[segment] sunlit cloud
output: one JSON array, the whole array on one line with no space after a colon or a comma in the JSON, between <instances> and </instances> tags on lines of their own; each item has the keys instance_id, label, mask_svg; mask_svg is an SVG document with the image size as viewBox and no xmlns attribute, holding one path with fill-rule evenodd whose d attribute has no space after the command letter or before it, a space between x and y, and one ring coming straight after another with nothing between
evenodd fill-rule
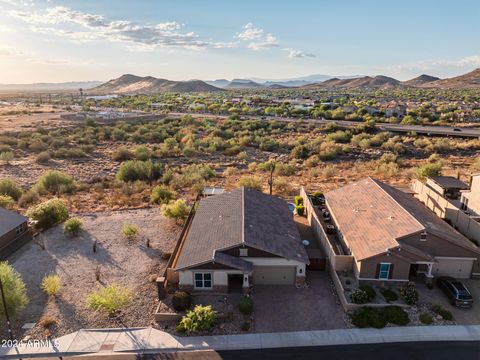
<instances>
[{"instance_id":1,"label":"sunlit cloud","mask_svg":"<svg viewBox=\"0 0 480 360\"><path fill-rule=\"evenodd\" d=\"M294 48L286 48L282 50L284 50L288 52L288 58L304 58L308 57L311 58L315 58L316 56L315 54L311 53L306 53L302 51L293 49Z\"/></svg>"},{"instance_id":2,"label":"sunlit cloud","mask_svg":"<svg viewBox=\"0 0 480 360\"><path fill-rule=\"evenodd\" d=\"M270 33L264 34L264 30L256 27L251 23L247 23L243 28L242 32L237 33L235 37L243 41L250 41L246 47L255 50L261 50L278 47L279 45L277 38Z\"/></svg>"}]
</instances>

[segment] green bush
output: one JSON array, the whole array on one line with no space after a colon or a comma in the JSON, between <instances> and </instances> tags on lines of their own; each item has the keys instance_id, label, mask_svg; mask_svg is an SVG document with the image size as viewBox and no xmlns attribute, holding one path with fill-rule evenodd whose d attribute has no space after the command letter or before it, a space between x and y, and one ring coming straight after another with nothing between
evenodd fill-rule
<instances>
[{"instance_id":1,"label":"green bush","mask_svg":"<svg viewBox=\"0 0 480 360\"><path fill-rule=\"evenodd\" d=\"M136 225L127 223L124 223L122 229L122 234L125 238L130 240L135 238L138 235L139 231L138 227Z\"/></svg>"},{"instance_id":2,"label":"green bush","mask_svg":"<svg viewBox=\"0 0 480 360\"><path fill-rule=\"evenodd\" d=\"M244 175L239 180L237 184L240 187L244 187L253 189L258 191L262 191L262 186L261 179L257 177Z\"/></svg>"},{"instance_id":3,"label":"green bush","mask_svg":"<svg viewBox=\"0 0 480 360\"><path fill-rule=\"evenodd\" d=\"M370 301L374 299L376 295L374 288L368 285L363 285L359 287L359 289L364 290L368 297L368 301Z\"/></svg>"},{"instance_id":4,"label":"green bush","mask_svg":"<svg viewBox=\"0 0 480 360\"><path fill-rule=\"evenodd\" d=\"M123 182L133 182L138 180L143 181L151 181L159 179L162 173L162 167L160 163L155 163L150 160L145 161L135 160L129 160L121 164L117 172L116 177L117 180Z\"/></svg>"},{"instance_id":5,"label":"green bush","mask_svg":"<svg viewBox=\"0 0 480 360\"><path fill-rule=\"evenodd\" d=\"M442 305L438 304L434 304L431 306L431 310L439 315L445 320L449 321L453 321L453 315L449 310L445 309Z\"/></svg>"},{"instance_id":6,"label":"green bush","mask_svg":"<svg viewBox=\"0 0 480 360\"><path fill-rule=\"evenodd\" d=\"M128 289L115 284L113 284L103 287L96 291L89 294L86 299L86 303L88 308L95 310L99 310L112 315L129 305L132 302L133 298L131 291Z\"/></svg>"},{"instance_id":7,"label":"green bush","mask_svg":"<svg viewBox=\"0 0 480 360\"><path fill-rule=\"evenodd\" d=\"M3 152L1 153L0 154L0 162L3 162L4 164L8 164L14 159L14 155L13 152Z\"/></svg>"},{"instance_id":8,"label":"green bush","mask_svg":"<svg viewBox=\"0 0 480 360\"><path fill-rule=\"evenodd\" d=\"M10 196L6 195L0 195L0 208L9 208L13 205L14 201Z\"/></svg>"},{"instance_id":9,"label":"green bush","mask_svg":"<svg viewBox=\"0 0 480 360\"><path fill-rule=\"evenodd\" d=\"M415 173L417 178L421 180L423 180L427 178L427 177L438 176L441 174L442 166L442 164L438 163L428 163L424 165L418 168L417 168Z\"/></svg>"},{"instance_id":10,"label":"green bush","mask_svg":"<svg viewBox=\"0 0 480 360\"><path fill-rule=\"evenodd\" d=\"M203 331L212 329L216 321L216 313L213 309L211 305L205 306L200 305L196 305L193 310L188 311L186 315L182 317L177 327L177 331L178 329L189 332Z\"/></svg>"},{"instance_id":11,"label":"green bush","mask_svg":"<svg viewBox=\"0 0 480 360\"><path fill-rule=\"evenodd\" d=\"M6 195L10 197L16 201L18 201L20 197L21 197L23 192L21 187L16 184L14 180L8 179L1 179L0 182L0 195Z\"/></svg>"},{"instance_id":12,"label":"green bush","mask_svg":"<svg viewBox=\"0 0 480 360\"><path fill-rule=\"evenodd\" d=\"M381 291L381 293L385 300L389 303L398 300L398 296L396 292L390 289L385 289Z\"/></svg>"},{"instance_id":13,"label":"green bush","mask_svg":"<svg viewBox=\"0 0 480 360\"><path fill-rule=\"evenodd\" d=\"M433 323L433 319L432 316L426 313L423 313L419 315L419 319L421 323L427 325L431 325Z\"/></svg>"},{"instance_id":14,"label":"green bush","mask_svg":"<svg viewBox=\"0 0 480 360\"><path fill-rule=\"evenodd\" d=\"M414 283L410 283L400 289L400 293L402 297L404 302L409 305L414 305L417 303L418 299L419 296Z\"/></svg>"},{"instance_id":15,"label":"green bush","mask_svg":"<svg viewBox=\"0 0 480 360\"><path fill-rule=\"evenodd\" d=\"M360 289L356 289L351 293L350 297L353 303L358 304L363 304L368 302L369 301L369 297L366 291L359 288Z\"/></svg>"},{"instance_id":16,"label":"green bush","mask_svg":"<svg viewBox=\"0 0 480 360\"><path fill-rule=\"evenodd\" d=\"M45 151L40 153L39 153L36 158L36 162L40 164L44 164L48 163L50 159L50 155L49 152Z\"/></svg>"},{"instance_id":17,"label":"green bush","mask_svg":"<svg viewBox=\"0 0 480 360\"><path fill-rule=\"evenodd\" d=\"M2 280L4 291L7 310L10 316L15 318L18 313L25 308L28 302L26 287L19 273L6 261L2 261L0 264L0 276ZM0 318L5 319L4 305L0 306Z\"/></svg>"},{"instance_id":18,"label":"green bush","mask_svg":"<svg viewBox=\"0 0 480 360\"><path fill-rule=\"evenodd\" d=\"M38 191L35 187L33 187L30 189L21 196L18 203L22 207L26 207L32 204L37 202L40 198Z\"/></svg>"},{"instance_id":19,"label":"green bush","mask_svg":"<svg viewBox=\"0 0 480 360\"><path fill-rule=\"evenodd\" d=\"M59 171L55 170L49 170L41 176L37 182L36 187L42 192L44 191L53 194L69 193L73 191L75 187L74 179L69 175Z\"/></svg>"},{"instance_id":20,"label":"green bush","mask_svg":"<svg viewBox=\"0 0 480 360\"><path fill-rule=\"evenodd\" d=\"M400 307L396 306L389 306L382 309L385 320L388 323L404 326L408 324L410 322L408 314Z\"/></svg>"},{"instance_id":21,"label":"green bush","mask_svg":"<svg viewBox=\"0 0 480 360\"><path fill-rule=\"evenodd\" d=\"M52 296L56 296L60 290L61 286L61 280L59 276L60 275L54 274L53 274L45 276L42 280L41 287L42 289L47 295Z\"/></svg>"},{"instance_id":22,"label":"green bush","mask_svg":"<svg viewBox=\"0 0 480 360\"><path fill-rule=\"evenodd\" d=\"M167 186L163 185L158 185L153 188L150 200L152 203L159 204L167 204L176 197L176 193L168 188Z\"/></svg>"},{"instance_id":23,"label":"green bush","mask_svg":"<svg viewBox=\"0 0 480 360\"><path fill-rule=\"evenodd\" d=\"M298 195L294 197L294 202L296 206L301 205L303 205L303 197Z\"/></svg>"},{"instance_id":24,"label":"green bush","mask_svg":"<svg viewBox=\"0 0 480 360\"><path fill-rule=\"evenodd\" d=\"M297 215L302 216L303 216L305 211L305 207L302 205L297 205L295 208Z\"/></svg>"},{"instance_id":25,"label":"green bush","mask_svg":"<svg viewBox=\"0 0 480 360\"><path fill-rule=\"evenodd\" d=\"M125 147L119 147L119 148L115 150L112 154L112 159L115 161L121 162L133 159L134 155L132 151Z\"/></svg>"},{"instance_id":26,"label":"green bush","mask_svg":"<svg viewBox=\"0 0 480 360\"><path fill-rule=\"evenodd\" d=\"M190 308L192 304L192 300L191 296L188 292L182 291L176 291L172 299L172 304L173 308L177 311L184 311Z\"/></svg>"},{"instance_id":27,"label":"green bush","mask_svg":"<svg viewBox=\"0 0 480 360\"><path fill-rule=\"evenodd\" d=\"M240 301L239 304L239 308L240 312L244 315L251 315L253 312L253 303L252 299L247 297L243 297Z\"/></svg>"},{"instance_id":28,"label":"green bush","mask_svg":"<svg viewBox=\"0 0 480 360\"><path fill-rule=\"evenodd\" d=\"M65 221L64 226L64 233L71 236L77 236L82 230L83 223L82 222L79 218L74 217Z\"/></svg>"},{"instance_id":29,"label":"green bush","mask_svg":"<svg viewBox=\"0 0 480 360\"><path fill-rule=\"evenodd\" d=\"M65 204L61 200L57 199L51 199L42 203L31 208L27 211L27 216L36 221L36 228L46 229L58 223L65 221L68 217L68 210Z\"/></svg>"},{"instance_id":30,"label":"green bush","mask_svg":"<svg viewBox=\"0 0 480 360\"><path fill-rule=\"evenodd\" d=\"M161 207L161 213L164 217L174 219L184 219L188 216L189 210L189 208L186 203L183 199L179 199L175 201L171 201L167 204L163 204Z\"/></svg>"},{"instance_id":31,"label":"green bush","mask_svg":"<svg viewBox=\"0 0 480 360\"><path fill-rule=\"evenodd\" d=\"M353 325L359 328L368 328L366 327L376 328L380 329L385 327L387 322L386 321L381 310L381 309L367 307L363 307L354 311L350 316Z\"/></svg>"}]
</instances>

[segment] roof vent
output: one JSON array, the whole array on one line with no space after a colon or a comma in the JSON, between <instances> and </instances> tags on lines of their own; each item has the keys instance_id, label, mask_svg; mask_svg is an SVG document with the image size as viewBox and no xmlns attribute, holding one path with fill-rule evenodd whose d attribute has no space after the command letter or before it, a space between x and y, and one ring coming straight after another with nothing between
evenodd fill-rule
<instances>
[{"instance_id":1,"label":"roof vent","mask_svg":"<svg viewBox=\"0 0 480 360\"><path fill-rule=\"evenodd\" d=\"M388 218L390 221L391 219L391 221L395 219L394 216L390 215Z\"/></svg>"}]
</instances>

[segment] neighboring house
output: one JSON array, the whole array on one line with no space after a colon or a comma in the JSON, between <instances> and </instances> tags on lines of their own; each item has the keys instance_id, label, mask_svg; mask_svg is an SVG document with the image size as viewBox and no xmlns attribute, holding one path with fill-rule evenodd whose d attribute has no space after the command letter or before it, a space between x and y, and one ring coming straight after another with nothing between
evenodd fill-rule
<instances>
[{"instance_id":1,"label":"neighboring house","mask_svg":"<svg viewBox=\"0 0 480 360\"><path fill-rule=\"evenodd\" d=\"M471 215L475 217L479 217L480 222L480 173L471 175L470 187L469 191L462 192L461 201L463 211L464 210Z\"/></svg>"},{"instance_id":2,"label":"neighboring house","mask_svg":"<svg viewBox=\"0 0 480 360\"><path fill-rule=\"evenodd\" d=\"M28 218L21 215L15 212L10 211L0 207L0 260L4 260L15 251L25 244L31 239L31 235L28 229L28 223L27 225Z\"/></svg>"},{"instance_id":3,"label":"neighboring house","mask_svg":"<svg viewBox=\"0 0 480 360\"><path fill-rule=\"evenodd\" d=\"M407 109L408 108L404 105L399 104L395 102L389 102L385 108L385 116L388 117L395 117L400 118L406 115Z\"/></svg>"},{"instance_id":4,"label":"neighboring house","mask_svg":"<svg viewBox=\"0 0 480 360\"><path fill-rule=\"evenodd\" d=\"M290 285L305 282L305 269L309 260L291 212L284 200L247 188L242 187L229 192L201 199L193 219L173 265L179 276L179 288L190 291L209 290L221 291L248 290L251 285L261 284Z\"/></svg>"},{"instance_id":5,"label":"neighboring house","mask_svg":"<svg viewBox=\"0 0 480 360\"><path fill-rule=\"evenodd\" d=\"M429 282L434 276L447 275L459 278L469 278L473 275L480 275L480 249L469 240L437 216L414 197L400 190L372 178L367 178L325 194L326 205L331 215L338 237L342 244L354 258L353 270L356 277L360 282L380 282L402 283L411 280L421 273Z\"/></svg>"},{"instance_id":6,"label":"neighboring house","mask_svg":"<svg viewBox=\"0 0 480 360\"><path fill-rule=\"evenodd\" d=\"M454 200L459 200L461 196L461 191L469 189L469 186L455 177L449 176L436 176L434 177L428 177L426 181L426 185L447 199Z\"/></svg>"}]
</instances>

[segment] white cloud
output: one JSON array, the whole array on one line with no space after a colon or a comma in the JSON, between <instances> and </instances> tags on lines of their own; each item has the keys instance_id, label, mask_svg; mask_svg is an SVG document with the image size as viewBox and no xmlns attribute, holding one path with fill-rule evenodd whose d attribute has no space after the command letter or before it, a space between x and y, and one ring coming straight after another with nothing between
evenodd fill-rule
<instances>
[{"instance_id":1,"label":"white cloud","mask_svg":"<svg viewBox=\"0 0 480 360\"><path fill-rule=\"evenodd\" d=\"M23 51L14 48L2 46L1 48L0 46L0 57L21 57L25 55Z\"/></svg>"},{"instance_id":2,"label":"white cloud","mask_svg":"<svg viewBox=\"0 0 480 360\"><path fill-rule=\"evenodd\" d=\"M288 52L288 58L303 58L307 57L314 58L316 57L316 55L312 53L306 53L302 51L293 49L294 48L286 48L282 50L284 50Z\"/></svg>"},{"instance_id":3,"label":"white cloud","mask_svg":"<svg viewBox=\"0 0 480 360\"><path fill-rule=\"evenodd\" d=\"M255 28L253 24L252 23L248 23L243 27L243 31L239 33L237 33L236 37L242 40L247 41L248 41L260 38L263 36L263 29Z\"/></svg>"},{"instance_id":4,"label":"white cloud","mask_svg":"<svg viewBox=\"0 0 480 360\"><path fill-rule=\"evenodd\" d=\"M51 7L42 12L30 12L14 10L10 11L10 15L20 19L31 25L31 31L50 34L54 33L68 38L72 40L82 42L96 40L105 40L115 42L123 42L152 49L159 47L175 47L193 49L200 49L210 47L219 47L221 43L213 43L200 40L196 33L182 31L183 25L176 22L168 22L151 25L143 25L124 20L109 21L100 15L87 13L61 6Z\"/></svg>"},{"instance_id":5,"label":"white cloud","mask_svg":"<svg viewBox=\"0 0 480 360\"><path fill-rule=\"evenodd\" d=\"M277 38L270 33L264 34L264 30L256 27L251 23L247 23L243 28L242 32L236 34L236 37L244 41L250 41L247 47L254 50L261 50L278 47L279 45Z\"/></svg>"}]
</instances>

